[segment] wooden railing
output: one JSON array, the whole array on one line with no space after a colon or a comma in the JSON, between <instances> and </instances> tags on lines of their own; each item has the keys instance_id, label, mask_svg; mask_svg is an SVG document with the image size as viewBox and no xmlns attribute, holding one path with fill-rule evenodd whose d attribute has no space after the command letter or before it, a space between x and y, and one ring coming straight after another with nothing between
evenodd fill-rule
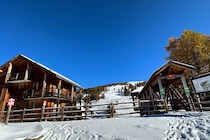
<instances>
[{"instance_id":1,"label":"wooden railing","mask_svg":"<svg viewBox=\"0 0 210 140\"><path fill-rule=\"evenodd\" d=\"M61 92L60 94L58 93L58 89L52 89L51 91L47 88L46 87L44 97L57 97L59 96L59 98L71 98L70 95L72 93L69 93L65 94ZM34 89L27 89L29 90L25 90L23 93L23 98L38 98L42 97L42 90L35 91Z\"/></svg>"},{"instance_id":2,"label":"wooden railing","mask_svg":"<svg viewBox=\"0 0 210 140\"><path fill-rule=\"evenodd\" d=\"M199 102L194 102L194 104L197 112L198 111L210 111L210 101L201 101Z\"/></svg>"},{"instance_id":3,"label":"wooden railing","mask_svg":"<svg viewBox=\"0 0 210 140\"><path fill-rule=\"evenodd\" d=\"M156 108L156 110L147 109L145 108L149 108L153 107L150 100L139 100L141 101L128 102L114 103L93 105L85 104L81 106L66 106L60 107L40 108L26 109L26 108L19 110L12 110L10 114L9 115L9 122L18 122L39 121L57 121L74 120L78 120L92 118L108 118L131 114L137 114L141 115L146 113L153 114L151 113L162 112L167 112L167 110L166 109ZM0 115L1 122L5 122L5 118L7 117L7 111L2 111L1 110ZM145 103L147 103L146 107Z\"/></svg>"},{"instance_id":4,"label":"wooden railing","mask_svg":"<svg viewBox=\"0 0 210 140\"><path fill-rule=\"evenodd\" d=\"M18 80L23 80L25 75L25 73L23 72L19 72L21 73L11 73L10 76L9 80L11 81Z\"/></svg>"}]
</instances>

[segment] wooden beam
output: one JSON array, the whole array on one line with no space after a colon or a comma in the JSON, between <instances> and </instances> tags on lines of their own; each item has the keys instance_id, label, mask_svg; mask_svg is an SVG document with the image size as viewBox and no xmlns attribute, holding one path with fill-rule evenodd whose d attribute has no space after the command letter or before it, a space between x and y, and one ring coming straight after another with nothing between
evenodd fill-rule
<instances>
[{"instance_id":1,"label":"wooden beam","mask_svg":"<svg viewBox=\"0 0 210 140\"><path fill-rule=\"evenodd\" d=\"M42 96L40 97L44 97L46 89L46 85L47 87L46 82L46 76L47 76L45 72L44 76L42 88Z\"/></svg>"},{"instance_id":2,"label":"wooden beam","mask_svg":"<svg viewBox=\"0 0 210 140\"><path fill-rule=\"evenodd\" d=\"M24 80L28 80L29 74L29 63L27 63L27 65L25 73Z\"/></svg>"},{"instance_id":3,"label":"wooden beam","mask_svg":"<svg viewBox=\"0 0 210 140\"><path fill-rule=\"evenodd\" d=\"M61 80L59 80L58 85L58 89L60 93L61 91Z\"/></svg>"},{"instance_id":4,"label":"wooden beam","mask_svg":"<svg viewBox=\"0 0 210 140\"><path fill-rule=\"evenodd\" d=\"M71 100L73 103L74 91L74 85L72 85L71 94Z\"/></svg>"},{"instance_id":5,"label":"wooden beam","mask_svg":"<svg viewBox=\"0 0 210 140\"><path fill-rule=\"evenodd\" d=\"M0 111L4 111L6 104L8 101L10 95L8 89L9 88L4 88L1 90L0 103Z\"/></svg>"},{"instance_id":6,"label":"wooden beam","mask_svg":"<svg viewBox=\"0 0 210 140\"><path fill-rule=\"evenodd\" d=\"M7 74L5 79L5 83L7 83L11 75L12 67L12 63L9 63L9 68L8 66Z\"/></svg>"},{"instance_id":7,"label":"wooden beam","mask_svg":"<svg viewBox=\"0 0 210 140\"><path fill-rule=\"evenodd\" d=\"M165 94L164 91L165 93L163 86L162 87L161 77L157 77L159 89L160 91L161 99L164 99L165 98ZM161 92L162 92L162 93L161 94Z\"/></svg>"},{"instance_id":8,"label":"wooden beam","mask_svg":"<svg viewBox=\"0 0 210 140\"><path fill-rule=\"evenodd\" d=\"M160 96L157 95L157 92L156 94L150 85L149 88L149 89L153 95L154 99L160 99Z\"/></svg>"},{"instance_id":9,"label":"wooden beam","mask_svg":"<svg viewBox=\"0 0 210 140\"><path fill-rule=\"evenodd\" d=\"M187 94L187 90L189 90L188 86L187 88L187 84L185 78L183 74L181 74L181 80L184 87L184 90L188 100L188 102L190 106L191 111L194 111L192 104L192 102L190 98L191 98L190 96L190 92L188 93Z\"/></svg>"},{"instance_id":10,"label":"wooden beam","mask_svg":"<svg viewBox=\"0 0 210 140\"><path fill-rule=\"evenodd\" d=\"M57 100L57 107L59 107L60 101L61 88L61 84L62 82L60 79L58 83L58 87Z\"/></svg>"}]
</instances>

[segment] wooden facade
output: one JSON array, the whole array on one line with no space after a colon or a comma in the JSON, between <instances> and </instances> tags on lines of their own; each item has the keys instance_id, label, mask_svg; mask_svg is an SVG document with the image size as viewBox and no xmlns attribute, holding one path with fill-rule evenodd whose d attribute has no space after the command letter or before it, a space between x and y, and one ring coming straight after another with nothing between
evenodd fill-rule
<instances>
[{"instance_id":1,"label":"wooden facade","mask_svg":"<svg viewBox=\"0 0 210 140\"><path fill-rule=\"evenodd\" d=\"M42 107L43 101L47 101L46 107L56 107L75 104L76 90L82 90L81 86L73 81L65 77L35 61L25 56L20 54L11 60L0 67L0 111L7 110L7 103L9 98L15 98L15 104L14 109L33 108Z\"/></svg>"},{"instance_id":2,"label":"wooden facade","mask_svg":"<svg viewBox=\"0 0 210 140\"><path fill-rule=\"evenodd\" d=\"M158 110L166 110L163 112L168 112L169 106L170 104L170 109L175 110L183 109L188 110L193 110L193 106L192 104L190 88L189 87L190 85L186 82L185 77L186 75L194 70L194 66L171 60L154 72L142 90L138 95L134 94L133 95L133 96L138 96L139 100L143 102L145 101L146 102L141 104L141 111L150 112L147 110L150 110L154 112L158 112ZM162 101L162 104L159 102ZM134 97L132 98L135 99Z\"/></svg>"}]
</instances>

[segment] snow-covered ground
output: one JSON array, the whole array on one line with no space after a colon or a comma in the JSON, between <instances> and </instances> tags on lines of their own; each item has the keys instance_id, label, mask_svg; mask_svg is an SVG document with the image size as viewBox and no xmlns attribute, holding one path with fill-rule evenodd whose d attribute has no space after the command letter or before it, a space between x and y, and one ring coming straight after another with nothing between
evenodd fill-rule
<instances>
[{"instance_id":1,"label":"snow-covered ground","mask_svg":"<svg viewBox=\"0 0 210 140\"><path fill-rule=\"evenodd\" d=\"M97 119L84 120L76 121L54 122L44 122L22 123L9 123L8 125L0 124L0 140L23 140L39 138L42 140L155 140L163 140L161 139L170 140L184 139L189 140L210 140L210 112L190 112L180 111L178 112L170 112L166 114L162 114L149 116L145 116L141 117L137 114L136 115L113 118ZM97 102L95 101L91 103L93 104L116 102L131 101L130 96L123 96L123 94L115 90L105 91L105 99L102 99Z\"/></svg>"}]
</instances>

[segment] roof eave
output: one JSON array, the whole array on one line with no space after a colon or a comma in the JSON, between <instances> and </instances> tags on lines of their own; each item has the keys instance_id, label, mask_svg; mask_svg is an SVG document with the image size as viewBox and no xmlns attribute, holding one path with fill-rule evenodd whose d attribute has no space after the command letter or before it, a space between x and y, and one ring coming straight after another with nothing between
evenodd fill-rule
<instances>
[{"instance_id":1,"label":"roof eave","mask_svg":"<svg viewBox=\"0 0 210 140\"><path fill-rule=\"evenodd\" d=\"M31 62L31 63L35 63L34 64L39 66L47 71L49 71L51 73L56 75L56 77L67 82L68 83L70 83L74 85L79 88L84 89L82 86L71 80L60 74L49 68L38 62L37 62L30 58L22 54L20 54L16 56L1 66L0 67L0 72L1 70L1 69L7 65L9 63L13 61L19 57L21 57Z\"/></svg>"},{"instance_id":2,"label":"roof eave","mask_svg":"<svg viewBox=\"0 0 210 140\"><path fill-rule=\"evenodd\" d=\"M166 68L172 63L184 66L188 69L191 70L195 69L195 67L191 65L176 61L172 60L167 61L164 65L163 65L156 70L151 76L149 80L148 80L140 93L141 94L145 89L148 85L148 82L149 84L151 80L157 75L161 73L161 71L162 71Z\"/></svg>"}]
</instances>

